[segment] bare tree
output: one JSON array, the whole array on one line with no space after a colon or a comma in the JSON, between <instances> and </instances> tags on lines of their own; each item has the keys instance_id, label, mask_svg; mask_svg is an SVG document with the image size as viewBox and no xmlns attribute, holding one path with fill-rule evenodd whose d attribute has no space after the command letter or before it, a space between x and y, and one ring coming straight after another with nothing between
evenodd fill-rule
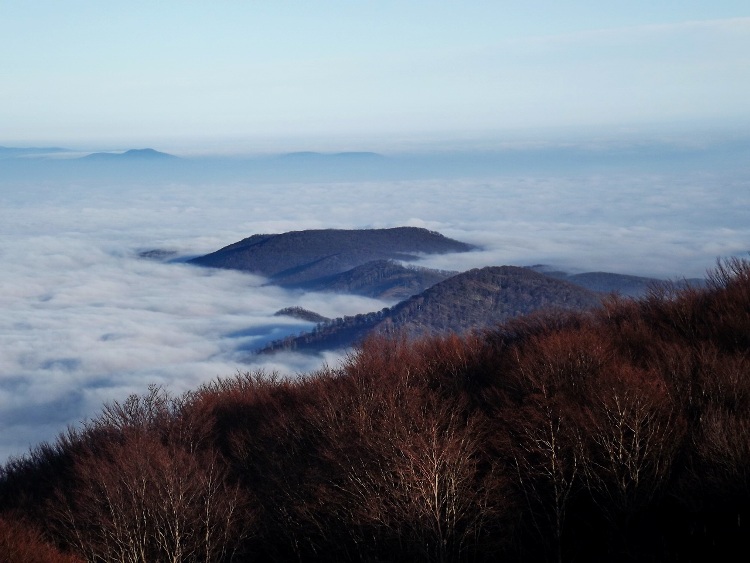
<instances>
[{"instance_id":1,"label":"bare tree","mask_svg":"<svg viewBox=\"0 0 750 563\"><path fill-rule=\"evenodd\" d=\"M352 531L354 544L380 542L383 552L398 551L419 560L444 562L468 560L485 540L485 525L499 513L498 507L504 503L505 482L483 455L487 440L487 428L479 414L470 414L466 404L459 397L443 396L439 390L430 388L430 374L419 358L401 354L398 349L366 349L367 357L360 357L347 376L353 385L339 388L316 407L309 417L326 439L318 451L331 471L326 485L330 510L340 516L342 527Z\"/></svg>"},{"instance_id":2,"label":"bare tree","mask_svg":"<svg viewBox=\"0 0 750 563\"><path fill-rule=\"evenodd\" d=\"M597 389L592 391L589 414L588 452L583 461L588 486L609 516L619 523L625 533L629 520L636 511L645 506L664 488L685 431L685 422L676 408L666 386L657 373L620 365L602 379Z\"/></svg>"},{"instance_id":3,"label":"bare tree","mask_svg":"<svg viewBox=\"0 0 750 563\"><path fill-rule=\"evenodd\" d=\"M560 563L563 559L563 538L568 507L580 479L582 459L581 436L585 432L582 399L592 382L611 359L611 353L598 334L588 328L574 331L549 333L533 338L523 348L514 350L515 364L511 376L520 398L520 404L503 412L513 458L522 495L526 498L532 521L542 537L551 537L555 558Z\"/></svg>"},{"instance_id":4,"label":"bare tree","mask_svg":"<svg viewBox=\"0 0 750 563\"><path fill-rule=\"evenodd\" d=\"M115 403L106 407L102 416L88 425L87 445L77 452L73 468L74 482L73 490L61 491L52 510L62 534L90 561L132 562L167 561L172 563L196 561L207 562L229 560L248 532L253 519L253 513L238 486L231 484L225 465L210 448L199 447L205 430L199 417L178 416L178 411L185 406L183 402L171 399L156 387L143 397L131 397L124 404Z\"/></svg>"}]
</instances>

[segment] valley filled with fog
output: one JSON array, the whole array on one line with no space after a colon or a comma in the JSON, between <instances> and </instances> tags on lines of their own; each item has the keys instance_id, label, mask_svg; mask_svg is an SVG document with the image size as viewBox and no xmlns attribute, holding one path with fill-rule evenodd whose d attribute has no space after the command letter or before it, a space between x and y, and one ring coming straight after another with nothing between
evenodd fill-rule
<instances>
[{"instance_id":1,"label":"valley filled with fog","mask_svg":"<svg viewBox=\"0 0 750 563\"><path fill-rule=\"evenodd\" d=\"M97 413L105 401L121 400L156 383L177 394L213 379L260 367L292 375L337 363L341 354L253 356L253 350L274 339L312 328L313 324L273 314L284 307L300 306L331 318L377 310L394 304L363 297L286 290L266 284L259 276L187 265L183 262L255 234L326 228L424 227L482 248L475 252L430 257L422 265L458 271L489 265L550 265L570 272L603 271L676 280L703 276L719 257L745 256L750 248L750 174L741 159L673 155L663 162L639 162L639 156L602 153L583 161L560 154L531 150L495 161L488 157L424 155L410 159L389 157L361 164L280 160L258 166L240 160L192 159L165 166L87 166L78 161L0 160L0 387L1 459L25 453L30 447ZM142 257L141 253L153 250L168 251L167 259Z\"/></svg>"}]
</instances>

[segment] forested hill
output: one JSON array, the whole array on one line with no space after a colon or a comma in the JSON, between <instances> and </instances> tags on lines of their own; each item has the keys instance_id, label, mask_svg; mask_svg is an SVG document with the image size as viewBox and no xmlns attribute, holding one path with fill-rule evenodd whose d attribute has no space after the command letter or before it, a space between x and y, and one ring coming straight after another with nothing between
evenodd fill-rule
<instances>
[{"instance_id":1,"label":"forested hill","mask_svg":"<svg viewBox=\"0 0 750 563\"><path fill-rule=\"evenodd\" d=\"M378 260L416 261L421 255L466 252L475 248L471 245L446 237L439 233L416 227L399 227L387 229L333 229L294 231L281 234L257 234L204 256L192 259L190 263L202 266L242 270L270 278L271 283L286 286L304 287L308 284L322 283L326 278Z\"/></svg>"},{"instance_id":2,"label":"forested hill","mask_svg":"<svg viewBox=\"0 0 750 563\"><path fill-rule=\"evenodd\" d=\"M319 350L350 347L369 334L391 334L404 332L411 336L421 336L463 332L491 327L509 319L541 310L558 309L579 311L595 307L601 303L602 295L565 281L543 275L526 268L507 266L473 269L449 278L394 306L380 311L338 319L322 324L312 332L274 342L261 351L268 352L279 350Z\"/></svg>"},{"instance_id":3,"label":"forested hill","mask_svg":"<svg viewBox=\"0 0 750 563\"><path fill-rule=\"evenodd\" d=\"M433 285L457 274L459 272L432 269L414 266L404 266L392 260L373 260L350 270L329 276L322 277L302 285L306 290L357 294L387 300L400 301L420 293Z\"/></svg>"}]
</instances>

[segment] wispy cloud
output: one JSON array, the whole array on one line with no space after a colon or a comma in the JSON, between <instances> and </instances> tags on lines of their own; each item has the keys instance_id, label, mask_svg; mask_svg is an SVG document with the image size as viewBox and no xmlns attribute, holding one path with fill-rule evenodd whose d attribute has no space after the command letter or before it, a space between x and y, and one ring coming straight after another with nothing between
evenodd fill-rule
<instances>
[{"instance_id":1,"label":"wispy cloud","mask_svg":"<svg viewBox=\"0 0 750 563\"><path fill-rule=\"evenodd\" d=\"M429 83L432 88L440 87L444 93L439 102L456 123L477 123L474 108L482 108L484 122L497 128L546 125L583 127L598 124L617 125L685 119L747 119L749 110L750 79L746 70L750 62L750 18L728 19L597 29L561 34L501 38L477 48L445 53L442 59L421 60L408 66L420 70L410 72L404 63L403 76L406 83L438 75L451 77L442 83ZM426 110L437 109L430 104Z\"/></svg>"},{"instance_id":2,"label":"wispy cloud","mask_svg":"<svg viewBox=\"0 0 750 563\"><path fill-rule=\"evenodd\" d=\"M646 24L630 26L600 28L561 34L530 36L515 40L519 43L531 44L532 43L556 45L564 43L593 43L611 40L625 40L629 41L674 35L699 33L714 36L735 37L743 42L748 39L743 35L750 31L750 17L736 17L734 18L699 20L691 20L672 23L658 24Z\"/></svg>"}]
</instances>

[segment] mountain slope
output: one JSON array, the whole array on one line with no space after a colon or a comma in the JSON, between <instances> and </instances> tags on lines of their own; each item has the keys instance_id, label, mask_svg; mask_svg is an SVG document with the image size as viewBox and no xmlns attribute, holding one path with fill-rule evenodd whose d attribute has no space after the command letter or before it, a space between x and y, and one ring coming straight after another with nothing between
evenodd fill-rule
<instances>
[{"instance_id":1,"label":"mountain slope","mask_svg":"<svg viewBox=\"0 0 750 563\"><path fill-rule=\"evenodd\" d=\"M373 260L350 270L311 281L300 286L307 290L355 294L387 300L399 301L415 295L444 280L459 273L418 267L409 267L401 265L391 260Z\"/></svg>"},{"instance_id":2,"label":"mountain slope","mask_svg":"<svg viewBox=\"0 0 750 563\"><path fill-rule=\"evenodd\" d=\"M393 333L404 331L411 336L421 336L452 333L461 333L491 327L512 318L545 309L585 310L600 305L601 295L563 280L552 278L526 268L504 266L474 269L452 277L392 307L376 312L337 319L322 325L312 332L273 343L260 352L269 352L280 350L306 350L313 351L349 347L371 333Z\"/></svg>"},{"instance_id":3,"label":"mountain slope","mask_svg":"<svg viewBox=\"0 0 750 563\"><path fill-rule=\"evenodd\" d=\"M413 261L423 254L465 252L474 249L471 245L445 237L439 233L415 227L400 227L388 229L358 229L352 230L334 229L295 231L279 234L257 234L209 254L190 260L192 264L210 267L242 270L268 277L272 283L288 287L306 287L336 282L331 277L374 261L383 260Z\"/></svg>"}]
</instances>

